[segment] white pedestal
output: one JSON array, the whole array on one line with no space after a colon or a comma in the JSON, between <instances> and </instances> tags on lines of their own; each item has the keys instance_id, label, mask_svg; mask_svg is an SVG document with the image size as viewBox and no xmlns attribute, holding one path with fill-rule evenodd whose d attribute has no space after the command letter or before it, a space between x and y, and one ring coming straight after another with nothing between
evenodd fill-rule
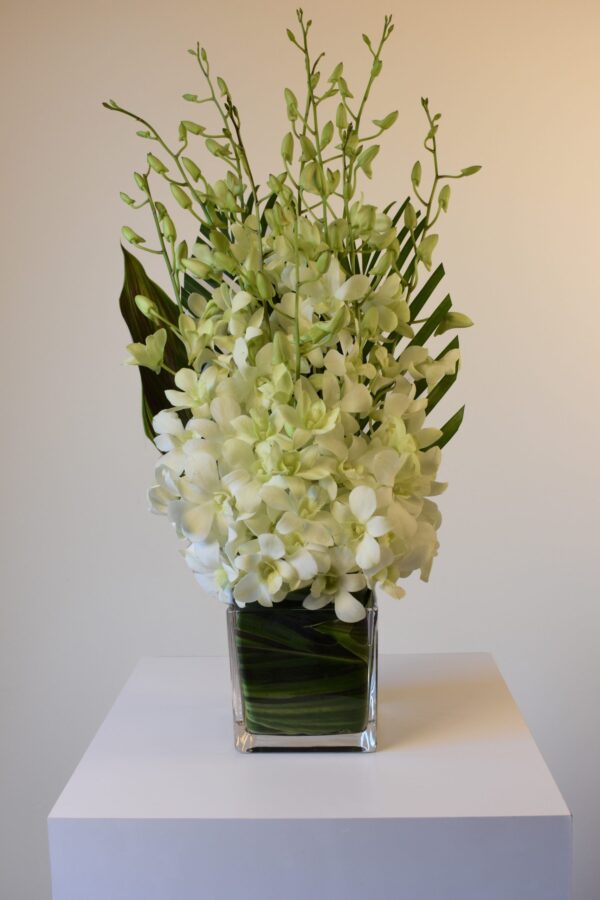
<instances>
[{"instance_id":1,"label":"white pedestal","mask_svg":"<svg viewBox=\"0 0 600 900\"><path fill-rule=\"evenodd\" d=\"M54 900L325 900L566 900L570 897L571 816L491 657L486 654L383 656L380 661L379 749L375 754L301 753L237 754L233 747L228 666L223 658L147 658L138 665L49 816L49 835Z\"/></svg>"}]
</instances>

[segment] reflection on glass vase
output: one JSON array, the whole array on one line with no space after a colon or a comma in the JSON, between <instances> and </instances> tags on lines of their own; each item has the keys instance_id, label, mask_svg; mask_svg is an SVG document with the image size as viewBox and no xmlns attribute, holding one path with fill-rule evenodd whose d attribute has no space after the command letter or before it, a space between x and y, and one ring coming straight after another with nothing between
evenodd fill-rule
<instances>
[{"instance_id":1,"label":"reflection on glass vase","mask_svg":"<svg viewBox=\"0 0 600 900\"><path fill-rule=\"evenodd\" d=\"M277 750L350 750L372 752L376 747L377 669L377 608L373 592L364 591L358 597L365 607L365 618L353 624L339 621L332 605L319 610L307 610L301 604L307 592L292 593L274 610L253 603L242 608L233 605L227 608L228 639L232 682L235 747L241 752Z\"/></svg>"}]
</instances>

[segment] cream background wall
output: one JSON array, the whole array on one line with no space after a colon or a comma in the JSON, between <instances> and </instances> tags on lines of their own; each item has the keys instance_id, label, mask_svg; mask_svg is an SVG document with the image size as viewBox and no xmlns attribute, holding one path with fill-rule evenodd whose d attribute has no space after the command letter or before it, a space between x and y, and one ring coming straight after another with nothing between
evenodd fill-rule
<instances>
[{"instance_id":1,"label":"cream background wall","mask_svg":"<svg viewBox=\"0 0 600 900\"><path fill-rule=\"evenodd\" d=\"M294 20L294 3L261 0L206 2L3 1L0 14L1 166L1 301L2 507L0 639L0 896L9 900L45 900L50 896L44 818L127 675L141 654L217 654L225 652L223 608L203 597L176 552L176 541L164 520L147 515L145 495L155 455L139 428L137 373L122 365L127 334L115 306L122 276L117 240L121 223L140 224L117 199L146 150L127 122L100 109L100 100L111 96L169 126L190 109L177 97L199 85L188 48L199 37L226 78L242 112L252 159L263 178L275 161L285 122L281 88L301 84L299 61L283 32ZM594 0L431 0L426 4L373 1L366 5L321 0L306 6L331 65L344 57L351 84L367 70L361 31L376 31L385 12L393 11L397 25L372 105L374 116L399 107L402 116L382 151L371 195L378 203L404 194L422 131L421 94L443 113L442 153L449 166L483 163L482 175L457 185L439 246L456 306L476 319L477 327L463 337L464 368L451 405L468 404L462 434L446 451L443 544L429 585L411 584L406 601L386 603L382 611L382 650L492 650L575 815L575 900L597 900L600 873L598 857L600 722L598 523L599 476L599 277L600 5Z\"/></svg>"}]
</instances>

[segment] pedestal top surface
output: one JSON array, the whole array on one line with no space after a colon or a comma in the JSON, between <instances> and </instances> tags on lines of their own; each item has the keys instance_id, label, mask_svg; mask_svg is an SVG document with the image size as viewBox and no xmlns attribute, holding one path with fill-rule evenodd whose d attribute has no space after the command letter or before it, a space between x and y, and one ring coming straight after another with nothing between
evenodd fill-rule
<instances>
[{"instance_id":1,"label":"pedestal top surface","mask_svg":"<svg viewBox=\"0 0 600 900\"><path fill-rule=\"evenodd\" d=\"M490 654L381 655L377 751L373 753L237 753L233 746L228 660L220 657L143 659L134 671L54 807L50 818L212 819L433 818L476 817L569 816L568 809Z\"/></svg>"}]
</instances>

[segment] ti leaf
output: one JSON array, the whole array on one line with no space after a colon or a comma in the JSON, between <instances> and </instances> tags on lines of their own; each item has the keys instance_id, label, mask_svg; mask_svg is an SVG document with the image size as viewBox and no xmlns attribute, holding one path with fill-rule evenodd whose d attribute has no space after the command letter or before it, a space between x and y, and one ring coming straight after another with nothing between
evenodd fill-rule
<instances>
[{"instance_id":1,"label":"ti leaf","mask_svg":"<svg viewBox=\"0 0 600 900\"><path fill-rule=\"evenodd\" d=\"M160 313L168 322L177 325L179 310L159 285L149 278L139 260L122 246L124 257L124 282L119 301L120 309L134 342L144 343L147 337L157 331L157 323L145 317L135 303L136 294L146 296L156 305ZM145 434L151 441L154 436L151 423L154 416L169 405L164 392L173 386L173 376L164 369L157 374L145 367L139 367L142 386L142 417ZM187 358L184 347L168 328L164 356L165 363L175 371L187 365Z\"/></svg>"}]
</instances>

